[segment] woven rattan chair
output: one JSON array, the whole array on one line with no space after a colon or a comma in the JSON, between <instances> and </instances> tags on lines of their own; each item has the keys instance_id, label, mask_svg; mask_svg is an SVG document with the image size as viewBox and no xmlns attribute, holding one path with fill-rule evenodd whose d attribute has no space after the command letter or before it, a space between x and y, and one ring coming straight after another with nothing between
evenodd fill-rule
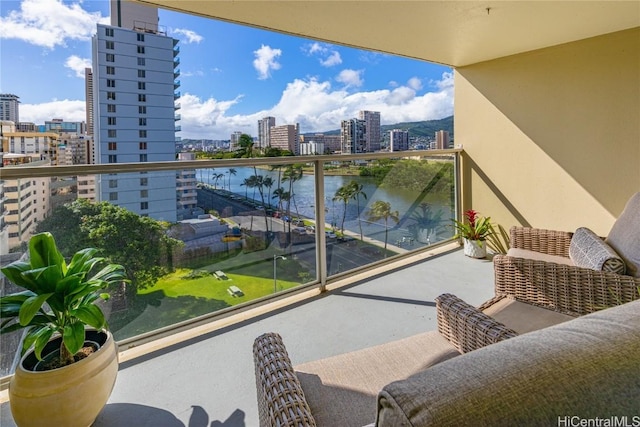
<instances>
[{"instance_id":1,"label":"woven rattan chair","mask_svg":"<svg viewBox=\"0 0 640 427\"><path fill-rule=\"evenodd\" d=\"M504 298L510 298L574 316L584 315L599 310L631 301L639 298L640 278L565 264L505 255L497 255L493 258L495 275L495 299L486 302L480 309L484 310L496 302ZM538 252L543 254L569 258L569 247L573 233L522 227L512 227L510 231L512 248Z\"/></svg>"}]
</instances>

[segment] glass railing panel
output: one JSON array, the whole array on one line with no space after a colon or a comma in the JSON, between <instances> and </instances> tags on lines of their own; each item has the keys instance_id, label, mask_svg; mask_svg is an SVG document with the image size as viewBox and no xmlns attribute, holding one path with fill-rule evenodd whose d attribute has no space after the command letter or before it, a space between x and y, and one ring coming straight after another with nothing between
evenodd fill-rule
<instances>
[{"instance_id":1,"label":"glass railing panel","mask_svg":"<svg viewBox=\"0 0 640 427\"><path fill-rule=\"evenodd\" d=\"M360 268L396 255L409 253L451 238L454 233L450 220L455 217L455 172L453 156L434 157L409 157L390 159L328 162L324 164L325 208L325 224L327 271L329 276Z\"/></svg>"}]
</instances>

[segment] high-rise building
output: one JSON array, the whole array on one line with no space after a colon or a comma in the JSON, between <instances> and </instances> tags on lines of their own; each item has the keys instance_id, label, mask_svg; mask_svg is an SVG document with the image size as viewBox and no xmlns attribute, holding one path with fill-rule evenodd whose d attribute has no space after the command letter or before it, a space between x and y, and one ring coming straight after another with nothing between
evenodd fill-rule
<instances>
[{"instance_id":1,"label":"high-rise building","mask_svg":"<svg viewBox=\"0 0 640 427\"><path fill-rule=\"evenodd\" d=\"M364 151L370 152L379 151L381 143L381 129L380 112L361 110L359 113L359 119L364 121L365 125L364 135L365 143Z\"/></svg>"},{"instance_id":2,"label":"high-rise building","mask_svg":"<svg viewBox=\"0 0 640 427\"><path fill-rule=\"evenodd\" d=\"M288 125L274 126L270 128L270 139L269 146L273 148L278 148L282 150L289 150L295 155L299 155L299 124L294 125Z\"/></svg>"},{"instance_id":3,"label":"high-rise building","mask_svg":"<svg viewBox=\"0 0 640 427\"><path fill-rule=\"evenodd\" d=\"M361 153L366 150L366 142L364 137L365 133L365 121L358 119L341 120L341 150L342 154L352 154Z\"/></svg>"},{"instance_id":4,"label":"high-rise building","mask_svg":"<svg viewBox=\"0 0 640 427\"><path fill-rule=\"evenodd\" d=\"M137 163L175 160L176 132L180 129L176 125L175 100L180 96L175 90L179 87L177 67L179 63L177 45L179 41L169 37L158 25L158 9L122 1L113 0L111 14L112 26L97 24L97 34L93 37L92 50L93 58L94 137L96 152L96 163ZM96 177L96 200L114 203L138 214L172 222L176 222L176 172L135 173L102 175Z\"/></svg>"},{"instance_id":5,"label":"high-rise building","mask_svg":"<svg viewBox=\"0 0 640 427\"><path fill-rule=\"evenodd\" d=\"M323 151L318 153L321 154L337 152L341 151L341 135L334 135L316 134L314 135L300 135L300 143L307 143L312 142L323 146Z\"/></svg>"},{"instance_id":6,"label":"high-rise building","mask_svg":"<svg viewBox=\"0 0 640 427\"><path fill-rule=\"evenodd\" d=\"M0 120L12 121L17 125L19 121L19 105L20 101L18 96L11 94L0 94Z\"/></svg>"},{"instance_id":7,"label":"high-rise building","mask_svg":"<svg viewBox=\"0 0 640 427\"><path fill-rule=\"evenodd\" d=\"M258 121L258 148L263 149L269 146L270 142L271 128L276 126L276 121L275 117L265 117Z\"/></svg>"},{"instance_id":8,"label":"high-rise building","mask_svg":"<svg viewBox=\"0 0 640 427\"><path fill-rule=\"evenodd\" d=\"M394 129L389 132L389 151L393 152L398 151L404 151L409 149L409 132L406 130Z\"/></svg>"},{"instance_id":9,"label":"high-rise building","mask_svg":"<svg viewBox=\"0 0 640 427\"><path fill-rule=\"evenodd\" d=\"M93 125L94 113L93 109L94 105L93 88L93 73L91 68L85 68L85 102L86 124L86 133L89 135L93 135L94 130Z\"/></svg>"},{"instance_id":10,"label":"high-rise building","mask_svg":"<svg viewBox=\"0 0 640 427\"><path fill-rule=\"evenodd\" d=\"M238 149L239 145L240 138L243 132L239 131L235 131L230 137L229 152L234 151Z\"/></svg>"},{"instance_id":11,"label":"high-rise building","mask_svg":"<svg viewBox=\"0 0 640 427\"><path fill-rule=\"evenodd\" d=\"M86 132L86 122L67 122L61 119L54 119L49 121L45 121L43 131L46 132L69 133L74 133L78 135L84 135Z\"/></svg>"},{"instance_id":12,"label":"high-rise building","mask_svg":"<svg viewBox=\"0 0 640 427\"><path fill-rule=\"evenodd\" d=\"M440 130L435 132L435 149L445 149L449 148L449 131Z\"/></svg>"},{"instance_id":13,"label":"high-rise building","mask_svg":"<svg viewBox=\"0 0 640 427\"><path fill-rule=\"evenodd\" d=\"M176 170L176 197L178 206L177 215L178 220L194 218L203 211L197 209L197 189L196 170L194 169ZM192 161L196 160L196 154L192 152L183 152L178 154L178 160L183 161Z\"/></svg>"}]
</instances>

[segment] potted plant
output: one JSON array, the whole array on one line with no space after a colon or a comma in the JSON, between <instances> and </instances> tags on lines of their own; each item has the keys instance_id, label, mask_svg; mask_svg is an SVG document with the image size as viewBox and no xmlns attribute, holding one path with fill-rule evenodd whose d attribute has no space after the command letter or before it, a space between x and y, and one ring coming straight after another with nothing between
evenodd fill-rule
<instances>
[{"instance_id":1,"label":"potted plant","mask_svg":"<svg viewBox=\"0 0 640 427\"><path fill-rule=\"evenodd\" d=\"M103 291L108 285L126 281L123 266L109 263L99 270L105 259L96 256L97 249L89 248L78 251L67 264L50 233L39 233L29 240L29 261L16 261L1 269L7 279L26 290L0 298L0 334L26 328L22 351L22 356L9 385L10 404L14 420L19 427L41 425L90 426L106 403L115 383L118 367L117 350L112 336L106 329L105 317L95 301L109 298Z\"/></svg>"},{"instance_id":2,"label":"potted plant","mask_svg":"<svg viewBox=\"0 0 640 427\"><path fill-rule=\"evenodd\" d=\"M443 211L439 210L435 213L433 212L429 203L423 202L419 204L420 211L414 211L410 218L415 222L407 227L419 243L435 243L437 236L437 227L441 224L442 220Z\"/></svg>"},{"instance_id":3,"label":"potted plant","mask_svg":"<svg viewBox=\"0 0 640 427\"><path fill-rule=\"evenodd\" d=\"M489 217L480 217L477 211L471 209L465 212L463 221L453 220L456 231L454 238L462 238L464 242L464 255L475 258L486 258L486 244L485 240L494 233Z\"/></svg>"}]
</instances>

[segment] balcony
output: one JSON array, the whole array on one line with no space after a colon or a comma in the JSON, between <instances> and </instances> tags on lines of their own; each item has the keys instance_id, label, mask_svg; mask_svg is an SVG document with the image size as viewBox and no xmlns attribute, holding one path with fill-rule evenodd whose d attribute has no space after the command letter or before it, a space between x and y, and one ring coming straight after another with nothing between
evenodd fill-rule
<instances>
[{"instance_id":1,"label":"balcony","mask_svg":"<svg viewBox=\"0 0 640 427\"><path fill-rule=\"evenodd\" d=\"M180 70L181 69L177 68L175 69L174 70L174 78L176 78L180 76Z\"/></svg>"},{"instance_id":2,"label":"balcony","mask_svg":"<svg viewBox=\"0 0 640 427\"><path fill-rule=\"evenodd\" d=\"M180 52L180 47L177 45L175 45L173 51L173 53L174 57L178 55Z\"/></svg>"},{"instance_id":3,"label":"balcony","mask_svg":"<svg viewBox=\"0 0 640 427\"><path fill-rule=\"evenodd\" d=\"M181 109L181 104L179 103L175 103L174 106L174 110L178 110Z\"/></svg>"},{"instance_id":4,"label":"balcony","mask_svg":"<svg viewBox=\"0 0 640 427\"><path fill-rule=\"evenodd\" d=\"M174 89L175 89L179 88L181 84L180 81L181 80L175 80L174 83Z\"/></svg>"},{"instance_id":5,"label":"balcony","mask_svg":"<svg viewBox=\"0 0 640 427\"><path fill-rule=\"evenodd\" d=\"M177 68L178 67L180 63L180 59L177 57L175 57L173 63L174 61L174 68Z\"/></svg>"},{"instance_id":6,"label":"balcony","mask_svg":"<svg viewBox=\"0 0 640 427\"><path fill-rule=\"evenodd\" d=\"M181 94L179 91L175 91L177 92L174 92L174 100L176 100L180 98Z\"/></svg>"}]
</instances>

